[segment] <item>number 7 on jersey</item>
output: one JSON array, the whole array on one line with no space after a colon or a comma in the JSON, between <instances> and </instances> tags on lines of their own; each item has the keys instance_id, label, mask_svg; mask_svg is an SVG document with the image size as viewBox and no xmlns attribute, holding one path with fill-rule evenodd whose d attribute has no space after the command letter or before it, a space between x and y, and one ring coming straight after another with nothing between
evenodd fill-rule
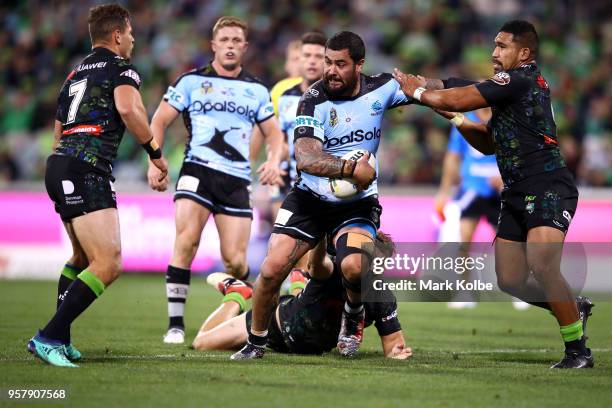
<instances>
[{"instance_id":1,"label":"number 7 on jersey","mask_svg":"<svg viewBox=\"0 0 612 408\"><path fill-rule=\"evenodd\" d=\"M69 96L73 96L76 95L72 101L68 112L66 125L75 121L76 115L80 104L85 93L86 88L87 84L87 78L76 82L70 85L69 90Z\"/></svg>"}]
</instances>

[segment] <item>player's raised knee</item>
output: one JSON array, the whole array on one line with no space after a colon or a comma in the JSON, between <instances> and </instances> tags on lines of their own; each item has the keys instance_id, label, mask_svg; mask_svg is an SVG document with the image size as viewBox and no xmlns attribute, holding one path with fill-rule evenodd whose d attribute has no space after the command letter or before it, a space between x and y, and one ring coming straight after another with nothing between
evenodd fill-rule
<instances>
[{"instance_id":1,"label":"player's raised knee","mask_svg":"<svg viewBox=\"0 0 612 408\"><path fill-rule=\"evenodd\" d=\"M341 262L341 270L342 274L347 280L352 281L356 281L361 278L362 270L362 256L359 254L351 254L344 258Z\"/></svg>"},{"instance_id":2,"label":"player's raised knee","mask_svg":"<svg viewBox=\"0 0 612 408\"><path fill-rule=\"evenodd\" d=\"M287 261L282 259L282 257L269 254L264 260L260 270L260 278L264 280L274 281L279 280L283 280L285 277L285 272Z\"/></svg>"}]
</instances>

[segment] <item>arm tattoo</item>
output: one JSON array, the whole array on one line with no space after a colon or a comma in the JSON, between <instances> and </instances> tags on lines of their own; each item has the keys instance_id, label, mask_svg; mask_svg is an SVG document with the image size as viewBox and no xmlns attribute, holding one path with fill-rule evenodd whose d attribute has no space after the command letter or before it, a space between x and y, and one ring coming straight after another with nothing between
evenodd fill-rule
<instances>
[{"instance_id":1,"label":"arm tattoo","mask_svg":"<svg viewBox=\"0 0 612 408\"><path fill-rule=\"evenodd\" d=\"M433 90L440 90L444 89L444 83L439 79L430 78L426 78L426 89Z\"/></svg>"},{"instance_id":2,"label":"arm tattoo","mask_svg":"<svg viewBox=\"0 0 612 408\"><path fill-rule=\"evenodd\" d=\"M343 160L327 153L323 152L322 147L322 141L308 137L303 137L295 140L295 154L298 169L313 175L334 178L338 178L352 173L353 169L355 165L348 161L346 163L343 170Z\"/></svg>"}]
</instances>

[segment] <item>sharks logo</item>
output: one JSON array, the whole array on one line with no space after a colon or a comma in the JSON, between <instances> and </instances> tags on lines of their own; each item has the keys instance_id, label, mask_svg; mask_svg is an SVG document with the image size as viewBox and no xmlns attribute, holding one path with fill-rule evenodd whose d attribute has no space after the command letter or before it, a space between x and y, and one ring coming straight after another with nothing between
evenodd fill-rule
<instances>
[{"instance_id":1,"label":"sharks logo","mask_svg":"<svg viewBox=\"0 0 612 408\"><path fill-rule=\"evenodd\" d=\"M219 155L229 160L236 162L244 162L248 160L235 148L231 145L226 142L224 138L225 134L232 130L239 130L242 128L231 127L230 129L223 131L215 128L215 132L211 140L207 142L200 145L201 146L206 147L212 150Z\"/></svg>"}]
</instances>

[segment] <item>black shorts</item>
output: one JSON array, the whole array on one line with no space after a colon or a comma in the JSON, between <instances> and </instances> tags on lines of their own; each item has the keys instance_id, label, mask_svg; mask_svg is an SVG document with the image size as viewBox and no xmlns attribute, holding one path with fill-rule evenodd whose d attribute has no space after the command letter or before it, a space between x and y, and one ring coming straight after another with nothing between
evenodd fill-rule
<instances>
[{"instance_id":1,"label":"black shorts","mask_svg":"<svg viewBox=\"0 0 612 408\"><path fill-rule=\"evenodd\" d=\"M359 200L346 203L331 203L323 201L308 192L294 187L287 196L282 205L274 224L273 233L289 235L294 238L304 240L314 247L326 234L332 236L341 228L347 225L360 223L372 226L376 231L379 227L382 210L376 194Z\"/></svg>"},{"instance_id":2,"label":"black shorts","mask_svg":"<svg viewBox=\"0 0 612 408\"><path fill-rule=\"evenodd\" d=\"M280 353L289 353L290 351L280 330L277 323L276 314L276 307L275 309L268 328L267 345L270 349ZM252 320L252 310L246 311L246 319L247 333L250 333L250 331ZM293 298L294 296L286 295L280 297L279 301L283 301L283 298L289 297Z\"/></svg>"},{"instance_id":3,"label":"black shorts","mask_svg":"<svg viewBox=\"0 0 612 408\"><path fill-rule=\"evenodd\" d=\"M109 174L100 170L81 160L68 156L53 154L47 160L47 165L45 175L45 186L49 196L55 205L55 210L60 216L63 222L67 222L74 218L96 211L109 208L117 208L115 191L113 185L114 178Z\"/></svg>"},{"instance_id":4,"label":"black shorts","mask_svg":"<svg viewBox=\"0 0 612 408\"><path fill-rule=\"evenodd\" d=\"M461 218L474 219L479 220L484 216L489 224L495 227L497 225L500 211L500 198L497 194L490 197L477 196L477 194L461 212Z\"/></svg>"},{"instance_id":5,"label":"black shorts","mask_svg":"<svg viewBox=\"0 0 612 408\"><path fill-rule=\"evenodd\" d=\"M190 199L200 204L215 214L224 214L234 216L251 218L253 214L250 197L250 182L244 179L221 172L199 164L184 162L177 182L174 197L175 201L180 198Z\"/></svg>"},{"instance_id":6,"label":"black shorts","mask_svg":"<svg viewBox=\"0 0 612 408\"><path fill-rule=\"evenodd\" d=\"M497 237L513 241L525 242L529 230L536 227L546 226L558 229L566 234L577 207L578 192L571 174L565 167L554 171L533 176L521 181L514 183L503 191L501 197L501 210L498 224Z\"/></svg>"}]
</instances>

